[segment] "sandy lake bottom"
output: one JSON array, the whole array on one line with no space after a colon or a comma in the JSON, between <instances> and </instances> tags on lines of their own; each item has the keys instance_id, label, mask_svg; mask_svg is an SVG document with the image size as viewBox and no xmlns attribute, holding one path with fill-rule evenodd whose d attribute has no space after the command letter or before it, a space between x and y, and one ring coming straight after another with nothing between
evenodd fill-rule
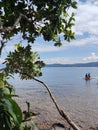
<instances>
[{"instance_id":1,"label":"sandy lake bottom","mask_svg":"<svg viewBox=\"0 0 98 130\"><path fill-rule=\"evenodd\" d=\"M89 98L89 96L85 98L86 95L82 96L82 97L78 95L71 94L68 96L60 95L58 96L53 93L61 109L65 111L70 117L79 127L84 129L97 128L98 124L98 103L96 97L92 99ZM40 113L38 117L38 119L42 121L43 123L48 122L51 124L53 122L61 122L63 121L61 117L58 113L58 112L55 107L46 90L43 89L38 91L33 91L33 89L30 93L29 91L25 93L20 94L19 98L16 99L19 104L22 108L24 110L28 109L27 108L25 101L31 102L30 103L30 107L31 111L35 112Z\"/></svg>"}]
</instances>

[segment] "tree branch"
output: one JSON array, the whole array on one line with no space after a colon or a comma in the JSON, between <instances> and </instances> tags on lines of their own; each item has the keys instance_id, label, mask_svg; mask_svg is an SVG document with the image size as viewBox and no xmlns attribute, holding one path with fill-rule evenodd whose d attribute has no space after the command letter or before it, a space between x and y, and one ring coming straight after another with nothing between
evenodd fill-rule
<instances>
[{"instance_id":1,"label":"tree branch","mask_svg":"<svg viewBox=\"0 0 98 130\"><path fill-rule=\"evenodd\" d=\"M46 84L42 81L33 77L33 79L32 76L30 74L18 72L21 74L27 75L29 77L34 80L42 84L47 90L50 96L50 97L52 100L56 108L59 113L63 118L63 119L67 121L70 126L75 130L80 130L80 129L70 118L64 111L59 108L61 107L57 104L56 100L53 95L47 84Z\"/></svg>"},{"instance_id":2,"label":"tree branch","mask_svg":"<svg viewBox=\"0 0 98 130\"><path fill-rule=\"evenodd\" d=\"M28 22L31 22L31 20L29 20L29 18L25 15L21 13L20 13L19 17L18 17L13 25L13 26L6 27L4 28L0 28L0 33L4 32L5 33L13 30L19 23L22 18L26 19Z\"/></svg>"},{"instance_id":3,"label":"tree branch","mask_svg":"<svg viewBox=\"0 0 98 130\"><path fill-rule=\"evenodd\" d=\"M5 33L9 31L12 31L16 26L16 24L17 26L22 17L21 13L18 18L16 20L13 26L2 28L0 28L0 33L4 32Z\"/></svg>"},{"instance_id":4,"label":"tree branch","mask_svg":"<svg viewBox=\"0 0 98 130\"><path fill-rule=\"evenodd\" d=\"M50 96L50 97L55 105L55 106L57 109L59 113L63 118L64 119L66 120L71 127L75 130L80 130L80 129L70 118L65 112L64 114L64 111L60 109L60 107L57 103L54 97L49 88L47 84L46 84L42 81L38 79L34 78L33 77L34 80L44 85L44 86L47 90Z\"/></svg>"},{"instance_id":5,"label":"tree branch","mask_svg":"<svg viewBox=\"0 0 98 130\"><path fill-rule=\"evenodd\" d=\"M2 52L2 50L4 47L5 46L5 42L4 42L1 40L0 52L0 56Z\"/></svg>"}]
</instances>

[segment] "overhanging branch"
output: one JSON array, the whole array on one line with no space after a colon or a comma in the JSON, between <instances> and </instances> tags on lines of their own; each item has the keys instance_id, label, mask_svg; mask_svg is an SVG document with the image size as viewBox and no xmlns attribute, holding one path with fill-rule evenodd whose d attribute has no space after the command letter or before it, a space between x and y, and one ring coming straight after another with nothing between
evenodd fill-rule
<instances>
[{"instance_id":1,"label":"overhanging branch","mask_svg":"<svg viewBox=\"0 0 98 130\"><path fill-rule=\"evenodd\" d=\"M0 28L0 33L4 32L5 33L13 30L19 23L22 18L26 19L28 22L31 22L31 20L29 20L29 18L25 15L21 13L20 13L19 17L18 17L13 25L13 26L6 27L2 28Z\"/></svg>"},{"instance_id":2,"label":"overhanging branch","mask_svg":"<svg viewBox=\"0 0 98 130\"><path fill-rule=\"evenodd\" d=\"M4 42L1 40L0 52L0 56L2 52L2 50L4 47L5 46L5 42Z\"/></svg>"},{"instance_id":3,"label":"overhanging branch","mask_svg":"<svg viewBox=\"0 0 98 130\"><path fill-rule=\"evenodd\" d=\"M24 73L19 73L22 74L27 75L29 77L34 80L42 84L47 90L50 96L50 97L52 100L55 106L59 113L63 118L63 119L67 121L70 126L75 130L80 130L80 129L70 118L63 110L61 110L59 105L57 104L56 100L53 95L47 84L46 84L42 81L38 79L33 77L33 79L32 76L30 74Z\"/></svg>"},{"instance_id":4,"label":"overhanging branch","mask_svg":"<svg viewBox=\"0 0 98 130\"><path fill-rule=\"evenodd\" d=\"M50 97L55 105L55 106L57 109L59 113L63 118L64 119L66 120L71 127L75 130L80 130L80 129L70 118L64 111L59 108L61 107L57 104L56 100L53 95L47 84L46 84L42 81L38 79L34 78L33 77L34 80L42 84L43 84L43 85L47 90L50 96Z\"/></svg>"}]
</instances>

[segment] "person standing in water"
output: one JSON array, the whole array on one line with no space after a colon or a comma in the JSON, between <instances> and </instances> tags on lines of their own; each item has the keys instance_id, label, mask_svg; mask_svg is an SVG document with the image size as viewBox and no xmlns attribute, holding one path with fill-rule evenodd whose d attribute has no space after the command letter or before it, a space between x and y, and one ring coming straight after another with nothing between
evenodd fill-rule
<instances>
[{"instance_id":1,"label":"person standing in water","mask_svg":"<svg viewBox=\"0 0 98 130\"><path fill-rule=\"evenodd\" d=\"M90 77L90 73L88 73L88 77L90 80L91 75Z\"/></svg>"},{"instance_id":2,"label":"person standing in water","mask_svg":"<svg viewBox=\"0 0 98 130\"><path fill-rule=\"evenodd\" d=\"M85 80L87 80L88 76L87 72L85 75Z\"/></svg>"},{"instance_id":3,"label":"person standing in water","mask_svg":"<svg viewBox=\"0 0 98 130\"><path fill-rule=\"evenodd\" d=\"M87 74L86 72L85 79L86 80L90 80L90 76L91 78L90 73Z\"/></svg>"}]
</instances>

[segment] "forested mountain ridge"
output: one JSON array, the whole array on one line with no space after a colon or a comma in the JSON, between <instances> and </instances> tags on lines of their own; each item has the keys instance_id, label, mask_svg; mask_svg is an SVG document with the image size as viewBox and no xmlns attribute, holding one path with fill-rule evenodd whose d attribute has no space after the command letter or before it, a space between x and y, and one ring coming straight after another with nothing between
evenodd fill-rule
<instances>
[{"instance_id":1,"label":"forested mountain ridge","mask_svg":"<svg viewBox=\"0 0 98 130\"><path fill-rule=\"evenodd\" d=\"M61 64L63 63L59 64L48 64L45 66L50 67L98 67L98 62L90 62L88 63L82 63L68 64Z\"/></svg>"}]
</instances>

